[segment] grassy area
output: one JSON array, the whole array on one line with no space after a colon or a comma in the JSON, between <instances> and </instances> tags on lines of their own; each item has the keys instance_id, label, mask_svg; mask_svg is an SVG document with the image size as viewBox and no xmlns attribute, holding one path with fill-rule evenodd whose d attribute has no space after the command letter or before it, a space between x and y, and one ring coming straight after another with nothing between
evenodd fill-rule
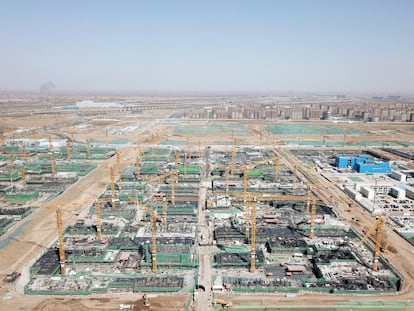
<instances>
[{"instance_id":1,"label":"grassy area","mask_svg":"<svg viewBox=\"0 0 414 311\"><path fill-rule=\"evenodd\" d=\"M216 125L206 125L198 126L200 125L194 126L176 126L174 131L178 134L185 135L221 135L224 133L228 134L233 132L236 136L240 135L244 135L247 131L247 127L243 125L230 124L226 125L222 124Z\"/></svg>"},{"instance_id":2,"label":"grassy area","mask_svg":"<svg viewBox=\"0 0 414 311\"><path fill-rule=\"evenodd\" d=\"M270 125L266 127L271 133L279 135L342 135L346 133L348 135L364 134L366 132L353 128L345 128L329 125L325 126L321 126L302 124L286 124L282 125Z\"/></svg>"}]
</instances>

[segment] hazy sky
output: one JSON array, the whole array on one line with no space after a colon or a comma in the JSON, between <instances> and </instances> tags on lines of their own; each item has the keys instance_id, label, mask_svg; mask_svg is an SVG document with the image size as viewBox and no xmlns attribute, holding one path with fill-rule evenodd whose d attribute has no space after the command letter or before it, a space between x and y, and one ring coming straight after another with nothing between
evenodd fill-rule
<instances>
[{"instance_id":1,"label":"hazy sky","mask_svg":"<svg viewBox=\"0 0 414 311\"><path fill-rule=\"evenodd\" d=\"M18 0L0 0L0 90L38 90L43 83L50 80L56 85L56 91L182 91L257 92L300 91L341 92L351 91L384 92L414 92L414 1L380 0L270 1L193 0L137 1L70 0L66 1Z\"/></svg>"}]
</instances>

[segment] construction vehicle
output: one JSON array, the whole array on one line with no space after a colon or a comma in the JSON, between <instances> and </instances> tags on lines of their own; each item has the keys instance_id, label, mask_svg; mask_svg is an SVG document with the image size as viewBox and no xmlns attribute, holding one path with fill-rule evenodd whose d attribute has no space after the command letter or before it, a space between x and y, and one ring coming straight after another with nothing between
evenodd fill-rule
<instances>
[{"instance_id":1,"label":"construction vehicle","mask_svg":"<svg viewBox=\"0 0 414 311\"><path fill-rule=\"evenodd\" d=\"M16 271L14 271L11 273L6 275L4 279L2 280L8 283L10 283L14 282L17 278L21 276L21 273Z\"/></svg>"},{"instance_id":2,"label":"construction vehicle","mask_svg":"<svg viewBox=\"0 0 414 311\"><path fill-rule=\"evenodd\" d=\"M224 308L230 308L232 307L232 303L230 302L228 302L223 299L222 299L217 298L213 300L213 304L214 306L216 305L220 305Z\"/></svg>"},{"instance_id":3,"label":"construction vehicle","mask_svg":"<svg viewBox=\"0 0 414 311\"><path fill-rule=\"evenodd\" d=\"M144 307L150 307L151 305L151 304L148 297L146 293L144 293L143 296L143 301Z\"/></svg>"}]
</instances>

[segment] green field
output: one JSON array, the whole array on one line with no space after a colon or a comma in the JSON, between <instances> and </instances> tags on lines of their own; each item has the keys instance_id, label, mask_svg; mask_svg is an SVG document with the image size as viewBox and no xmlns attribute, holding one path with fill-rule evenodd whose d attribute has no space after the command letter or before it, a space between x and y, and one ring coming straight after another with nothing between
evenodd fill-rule
<instances>
[{"instance_id":1,"label":"green field","mask_svg":"<svg viewBox=\"0 0 414 311\"><path fill-rule=\"evenodd\" d=\"M247 127L243 125L231 124L226 125L224 124L219 124L217 125L199 125L195 126L191 125L185 126L176 126L174 131L178 134L187 135L228 135L232 133L236 136L244 135L247 131Z\"/></svg>"},{"instance_id":2,"label":"green field","mask_svg":"<svg viewBox=\"0 0 414 311\"><path fill-rule=\"evenodd\" d=\"M281 125L270 125L266 127L272 134L281 135L345 135L343 134L352 135L356 135L365 134L365 132L354 128L344 128L331 125L321 126L312 125L304 124L285 124Z\"/></svg>"}]
</instances>

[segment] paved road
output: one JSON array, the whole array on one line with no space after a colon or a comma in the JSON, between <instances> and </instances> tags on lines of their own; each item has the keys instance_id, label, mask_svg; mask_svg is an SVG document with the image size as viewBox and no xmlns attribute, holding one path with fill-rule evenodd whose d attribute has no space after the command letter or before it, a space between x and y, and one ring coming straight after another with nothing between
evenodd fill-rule
<instances>
[{"instance_id":1,"label":"paved road","mask_svg":"<svg viewBox=\"0 0 414 311\"><path fill-rule=\"evenodd\" d=\"M208 311L213 310L212 305L212 293L211 289L212 285L211 278L212 271L211 270L211 246L209 246L212 242L212 234L209 227L207 226L204 207L205 203L206 193L208 185L208 181L201 182L200 191L200 198L198 212L198 227L199 231L198 240L200 245L198 246L199 264L199 269L198 276L199 284L203 285L206 291L199 291L194 304L194 310L201 311Z\"/></svg>"}]
</instances>

